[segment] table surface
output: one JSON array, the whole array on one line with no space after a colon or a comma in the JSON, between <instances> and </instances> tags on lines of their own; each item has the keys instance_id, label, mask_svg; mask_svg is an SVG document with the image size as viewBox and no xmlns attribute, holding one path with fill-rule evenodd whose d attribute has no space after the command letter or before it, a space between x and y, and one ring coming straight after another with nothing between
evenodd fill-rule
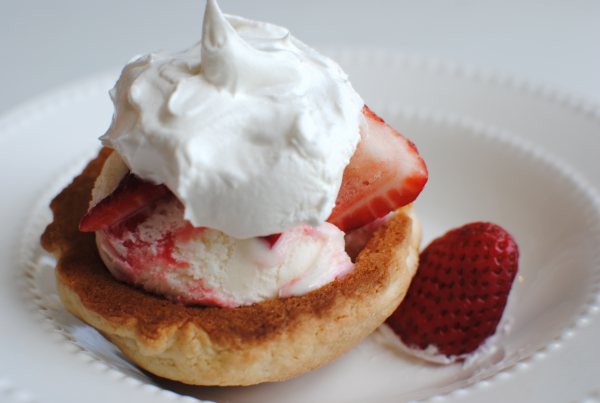
<instances>
[{"instance_id":1,"label":"table surface","mask_svg":"<svg viewBox=\"0 0 600 403\"><path fill-rule=\"evenodd\" d=\"M275 23L288 27L295 36L318 49L329 46L392 50L468 63L551 84L596 100L600 99L600 2L591 0L523 0L519 1L423 0L418 2L407 0L299 0L221 0L220 5L224 12ZM97 72L122 67L132 56L162 49L184 49L200 39L204 1L193 0L112 0L96 1L56 0L52 1L32 0L27 1L5 0L0 5L0 47L3 62L0 66L0 113L42 92Z\"/></svg>"}]
</instances>

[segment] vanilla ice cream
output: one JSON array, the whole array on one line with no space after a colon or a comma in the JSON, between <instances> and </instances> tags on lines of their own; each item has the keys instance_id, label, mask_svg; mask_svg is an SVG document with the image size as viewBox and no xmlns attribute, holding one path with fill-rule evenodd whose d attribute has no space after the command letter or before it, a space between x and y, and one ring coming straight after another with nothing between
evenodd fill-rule
<instances>
[{"instance_id":1,"label":"vanilla ice cream","mask_svg":"<svg viewBox=\"0 0 600 403\"><path fill-rule=\"evenodd\" d=\"M277 242L271 247L266 240L259 238L240 240L229 236L219 231L206 228L196 229L183 219L183 208L176 198L159 203L157 210L144 217L144 223L129 229L127 221L97 234L97 242L101 256L109 269L117 279L141 286L148 291L164 295L169 299L182 304L197 304L219 306L229 308L282 297L300 296L338 278L342 278L353 269L353 265L344 251L343 233L328 222L317 228L303 225L283 233Z\"/></svg>"},{"instance_id":2,"label":"vanilla ice cream","mask_svg":"<svg viewBox=\"0 0 600 403\"><path fill-rule=\"evenodd\" d=\"M116 149L132 172L147 180L166 185L185 206L185 218L195 226L216 229L241 240L287 231L303 224L319 227L331 214L341 184L343 173L360 139L359 128L364 122L361 111L364 103L338 65L290 35L287 29L275 25L222 14L214 0L208 0L201 42L180 53L162 52L145 55L127 65L111 94L115 107L113 121L107 133L101 139L104 145Z\"/></svg>"},{"instance_id":3,"label":"vanilla ice cream","mask_svg":"<svg viewBox=\"0 0 600 403\"><path fill-rule=\"evenodd\" d=\"M303 295L351 272L354 266L345 252L344 233L328 222L316 228L303 224L283 233L273 244L263 238L237 239L217 230L193 226L184 219L184 207L173 194L151 205L125 220L96 233L97 244L101 257L113 275L120 280L141 286L148 291L161 294L178 303L212 305L224 307L234 307L277 298ZM117 184L128 170L117 153L113 153L105 165L95 187L93 204Z\"/></svg>"}]
</instances>

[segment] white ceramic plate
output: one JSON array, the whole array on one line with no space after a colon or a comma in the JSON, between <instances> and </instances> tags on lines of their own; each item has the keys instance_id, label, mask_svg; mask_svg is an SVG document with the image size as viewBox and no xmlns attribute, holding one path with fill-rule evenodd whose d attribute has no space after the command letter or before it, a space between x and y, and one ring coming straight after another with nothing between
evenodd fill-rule
<instances>
[{"instance_id":1,"label":"white ceramic plate","mask_svg":"<svg viewBox=\"0 0 600 403\"><path fill-rule=\"evenodd\" d=\"M287 382L242 388L216 388L192 387L157 379L131 365L116 349L91 329L66 313L55 293L51 260L40 249L36 240L50 218L47 203L63 187L97 149L97 138L109 125L112 108L106 93L114 81L115 75L94 78L33 102L0 119L0 139L3 188L12 190L2 198L0 252L3 269L0 273L0 320L4 325L0 331L0 396L10 400L69 401L125 401L144 398L147 402L180 399L178 393L208 400L239 402L400 402L435 397L434 401L574 401L594 398L600 378L599 354L591 348L600 331L596 315L597 291L600 272L600 205L594 186L600 184L600 170L593 151L600 149L600 124L596 108L570 97L558 97L529 83L450 64L392 55L346 52L337 55L370 106L416 143L430 168L430 181L416 206L424 228L424 244L449 229L470 221L485 220L497 222L512 232L521 248L520 272L506 311L512 322L503 339L502 350L486 357L485 364L469 367L458 364L442 368L407 358L373 334L340 360ZM562 376L585 368L586 372L575 380L561 385Z\"/></svg>"}]
</instances>

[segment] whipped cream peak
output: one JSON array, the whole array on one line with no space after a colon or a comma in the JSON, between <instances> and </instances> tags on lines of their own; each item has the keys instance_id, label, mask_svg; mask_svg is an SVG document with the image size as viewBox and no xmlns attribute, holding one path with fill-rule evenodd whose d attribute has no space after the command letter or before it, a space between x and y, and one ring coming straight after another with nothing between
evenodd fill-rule
<instances>
[{"instance_id":1,"label":"whipped cream peak","mask_svg":"<svg viewBox=\"0 0 600 403\"><path fill-rule=\"evenodd\" d=\"M365 123L361 111L364 103L348 81L348 77L337 64L296 39L283 27L222 14L215 0L209 0L205 11L202 41L182 52L156 52L138 58L127 65L111 94L115 107L112 124L101 140L104 145L116 149L130 170L145 179L169 187L185 207L185 218L195 226L212 228L241 239L280 233L303 224L319 226L328 218L335 204L344 171L360 139L359 128Z\"/></svg>"},{"instance_id":2,"label":"whipped cream peak","mask_svg":"<svg viewBox=\"0 0 600 403\"><path fill-rule=\"evenodd\" d=\"M202 74L207 81L234 94L238 92L250 92L266 88L297 83L302 80L301 73L296 66L296 58L293 51L298 49L291 43L291 35L287 31L283 37L279 38L280 32L273 32L275 38L252 38L256 47L261 46L261 50L255 48L239 36L233 27L221 12L215 0L208 0L204 19L203 34L201 44L201 56L203 63ZM288 49L293 52L283 53ZM280 53L275 56L273 52Z\"/></svg>"}]
</instances>

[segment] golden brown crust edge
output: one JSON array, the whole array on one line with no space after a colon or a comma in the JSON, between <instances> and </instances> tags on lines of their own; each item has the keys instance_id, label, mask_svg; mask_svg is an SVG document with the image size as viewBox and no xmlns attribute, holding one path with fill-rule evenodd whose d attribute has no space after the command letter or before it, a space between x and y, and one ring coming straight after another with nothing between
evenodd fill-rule
<instances>
[{"instance_id":1,"label":"golden brown crust edge","mask_svg":"<svg viewBox=\"0 0 600 403\"><path fill-rule=\"evenodd\" d=\"M212 307L184 307L115 280L105 268L97 252L93 234L78 232L79 219L86 212L94 182L110 152L105 149L51 204L55 219L42 236L42 246L57 256L56 274L58 291L67 310L98 330L140 366L157 375L191 384L206 385L244 385L285 380L309 371L334 360L346 352L380 325L400 303L404 296L416 269L420 239L420 227L410 206L405 207L378 232L358 258L355 270L342 281L335 281L304 296L263 302L247 307L224 309Z\"/></svg>"}]
</instances>

